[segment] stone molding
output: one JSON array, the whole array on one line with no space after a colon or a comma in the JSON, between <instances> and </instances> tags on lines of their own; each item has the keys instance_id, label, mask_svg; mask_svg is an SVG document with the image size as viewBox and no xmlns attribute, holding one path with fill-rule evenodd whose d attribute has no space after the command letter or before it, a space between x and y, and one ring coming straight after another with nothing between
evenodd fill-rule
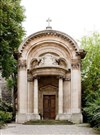
<instances>
[{"instance_id":1,"label":"stone molding","mask_svg":"<svg viewBox=\"0 0 100 135\"><path fill-rule=\"evenodd\" d=\"M59 67L55 67L50 66L46 67L40 67L34 68L30 70L33 76L35 76L36 73L38 76L45 75L52 75L61 76L65 76L68 71L69 70Z\"/></svg>"},{"instance_id":2,"label":"stone molding","mask_svg":"<svg viewBox=\"0 0 100 135\"><path fill-rule=\"evenodd\" d=\"M19 60L18 63L18 67L21 68L26 68L27 67L26 60Z\"/></svg>"},{"instance_id":3,"label":"stone molding","mask_svg":"<svg viewBox=\"0 0 100 135\"><path fill-rule=\"evenodd\" d=\"M53 85L48 84L48 85L43 86L39 88L40 91L44 91L42 90L47 91L48 89L52 90L53 88L53 91L58 89L58 87Z\"/></svg>"},{"instance_id":4,"label":"stone molding","mask_svg":"<svg viewBox=\"0 0 100 135\"><path fill-rule=\"evenodd\" d=\"M22 44L22 46L20 50L20 52L23 52L24 49L29 43L30 42L33 40L37 39L38 38L50 36L57 37L62 39L70 43L73 47L76 52L78 50L78 46L76 42L68 35L62 32L54 30L44 30L33 34L26 39Z\"/></svg>"}]
</instances>

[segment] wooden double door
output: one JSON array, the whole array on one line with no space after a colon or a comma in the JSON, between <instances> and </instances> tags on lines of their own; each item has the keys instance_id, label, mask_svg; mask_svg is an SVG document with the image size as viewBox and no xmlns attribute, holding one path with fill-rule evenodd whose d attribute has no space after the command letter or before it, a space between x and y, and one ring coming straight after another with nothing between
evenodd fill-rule
<instances>
[{"instance_id":1,"label":"wooden double door","mask_svg":"<svg viewBox=\"0 0 100 135\"><path fill-rule=\"evenodd\" d=\"M44 95L43 98L43 118L46 119L55 119L56 113L56 96L54 95Z\"/></svg>"}]
</instances>

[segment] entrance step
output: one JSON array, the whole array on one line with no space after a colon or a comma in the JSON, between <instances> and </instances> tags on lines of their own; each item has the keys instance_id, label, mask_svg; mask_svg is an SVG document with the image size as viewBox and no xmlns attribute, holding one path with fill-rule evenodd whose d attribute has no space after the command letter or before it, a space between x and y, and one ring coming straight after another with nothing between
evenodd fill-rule
<instances>
[{"instance_id":1,"label":"entrance step","mask_svg":"<svg viewBox=\"0 0 100 135\"><path fill-rule=\"evenodd\" d=\"M72 125L73 123L69 121L65 120L33 120L35 121L30 120L32 121L28 121L23 124L28 125Z\"/></svg>"}]
</instances>

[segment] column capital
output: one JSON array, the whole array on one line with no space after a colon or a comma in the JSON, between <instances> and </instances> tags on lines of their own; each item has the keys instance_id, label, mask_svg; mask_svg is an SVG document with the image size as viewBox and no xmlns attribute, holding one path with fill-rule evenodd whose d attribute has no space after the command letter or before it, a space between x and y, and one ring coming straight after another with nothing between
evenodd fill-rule
<instances>
[{"instance_id":1,"label":"column capital","mask_svg":"<svg viewBox=\"0 0 100 135\"><path fill-rule=\"evenodd\" d=\"M71 61L71 65L72 69L79 69L80 67L80 63L81 63L80 59L72 59Z\"/></svg>"},{"instance_id":2,"label":"column capital","mask_svg":"<svg viewBox=\"0 0 100 135\"><path fill-rule=\"evenodd\" d=\"M66 78L65 76L65 81L71 81L71 73L67 73Z\"/></svg>"},{"instance_id":3,"label":"column capital","mask_svg":"<svg viewBox=\"0 0 100 135\"><path fill-rule=\"evenodd\" d=\"M66 76L65 81L70 81L71 79L71 77L67 77Z\"/></svg>"},{"instance_id":4,"label":"column capital","mask_svg":"<svg viewBox=\"0 0 100 135\"><path fill-rule=\"evenodd\" d=\"M75 64L71 64L73 70L74 69L79 69L80 65L81 64L77 63Z\"/></svg>"},{"instance_id":5,"label":"column capital","mask_svg":"<svg viewBox=\"0 0 100 135\"><path fill-rule=\"evenodd\" d=\"M24 69L22 68L26 68L27 67L26 60L22 59L24 60L19 60L18 63L18 67Z\"/></svg>"},{"instance_id":6,"label":"column capital","mask_svg":"<svg viewBox=\"0 0 100 135\"><path fill-rule=\"evenodd\" d=\"M33 77L30 70L28 68L27 73L27 81L29 82L33 82Z\"/></svg>"},{"instance_id":7,"label":"column capital","mask_svg":"<svg viewBox=\"0 0 100 135\"><path fill-rule=\"evenodd\" d=\"M28 77L27 80L29 82L33 82L33 77Z\"/></svg>"},{"instance_id":8,"label":"column capital","mask_svg":"<svg viewBox=\"0 0 100 135\"><path fill-rule=\"evenodd\" d=\"M39 79L40 78L36 73L33 77L33 79Z\"/></svg>"},{"instance_id":9,"label":"column capital","mask_svg":"<svg viewBox=\"0 0 100 135\"><path fill-rule=\"evenodd\" d=\"M60 75L56 77L59 79L65 79L65 76L62 76Z\"/></svg>"}]
</instances>

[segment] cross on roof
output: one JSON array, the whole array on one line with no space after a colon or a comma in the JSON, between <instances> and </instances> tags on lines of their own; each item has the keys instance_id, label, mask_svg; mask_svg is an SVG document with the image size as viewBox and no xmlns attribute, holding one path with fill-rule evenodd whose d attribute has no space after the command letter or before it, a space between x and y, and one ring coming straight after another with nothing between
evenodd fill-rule
<instances>
[{"instance_id":1,"label":"cross on roof","mask_svg":"<svg viewBox=\"0 0 100 135\"><path fill-rule=\"evenodd\" d=\"M50 22L52 21L49 17L46 21L48 22L48 27L50 27Z\"/></svg>"}]
</instances>

